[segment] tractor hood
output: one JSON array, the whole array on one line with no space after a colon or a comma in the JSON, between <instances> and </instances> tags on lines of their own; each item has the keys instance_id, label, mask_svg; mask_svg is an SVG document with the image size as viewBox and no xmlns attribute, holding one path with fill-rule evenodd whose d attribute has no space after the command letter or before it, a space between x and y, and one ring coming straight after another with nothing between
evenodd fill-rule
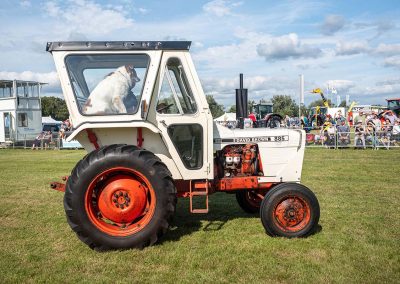
<instances>
[{"instance_id":1,"label":"tractor hood","mask_svg":"<svg viewBox=\"0 0 400 284\"><path fill-rule=\"evenodd\" d=\"M300 149L304 139L305 142L305 134L303 130L280 128L266 128L230 129L217 123L214 123L213 134L214 151L220 150L227 145L232 144L247 144L252 143L259 144L260 147L296 147Z\"/></svg>"}]
</instances>

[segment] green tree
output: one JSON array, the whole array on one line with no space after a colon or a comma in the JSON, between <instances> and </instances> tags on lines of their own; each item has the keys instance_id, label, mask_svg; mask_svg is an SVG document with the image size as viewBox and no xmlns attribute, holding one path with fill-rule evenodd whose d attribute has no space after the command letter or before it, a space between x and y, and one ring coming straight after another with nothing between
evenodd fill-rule
<instances>
[{"instance_id":1,"label":"green tree","mask_svg":"<svg viewBox=\"0 0 400 284\"><path fill-rule=\"evenodd\" d=\"M236 105L232 105L228 110L227 112L232 113L236 113Z\"/></svg>"},{"instance_id":2,"label":"green tree","mask_svg":"<svg viewBox=\"0 0 400 284\"><path fill-rule=\"evenodd\" d=\"M309 110L303 103L300 108L301 108L301 115L306 116L309 114Z\"/></svg>"},{"instance_id":3,"label":"green tree","mask_svg":"<svg viewBox=\"0 0 400 284\"><path fill-rule=\"evenodd\" d=\"M256 102L253 100L250 101L249 100L247 104L248 108L248 112L251 113L253 109L254 105L256 105ZM227 112L232 113L236 113L236 105L232 105L228 110Z\"/></svg>"},{"instance_id":4,"label":"green tree","mask_svg":"<svg viewBox=\"0 0 400 284\"><path fill-rule=\"evenodd\" d=\"M317 99L319 100L316 100L312 102L309 104L309 108L315 107L318 106L323 107L324 105L323 100L321 99ZM327 99L329 105L332 106L332 101L329 99Z\"/></svg>"},{"instance_id":5,"label":"green tree","mask_svg":"<svg viewBox=\"0 0 400 284\"><path fill-rule=\"evenodd\" d=\"M271 100L273 104L274 112L279 114L283 116L287 115L292 116L297 116L298 114L298 106L292 97L288 95L275 95Z\"/></svg>"},{"instance_id":6,"label":"green tree","mask_svg":"<svg viewBox=\"0 0 400 284\"><path fill-rule=\"evenodd\" d=\"M41 100L42 112L42 116L50 116L55 119L61 121L66 120L69 116L68 110L66 105L65 100L55 97L42 97Z\"/></svg>"},{"instance_id":7,"label":"green tree","mask_svg":"<svg viewBox=\"0 0 400 284\"><path fill-rule=\"evenodd\" d=\"M347 105L346 104L346 100L342 100L338 107L346 107Z\"/></svg>"},{"instance_id":8,"label":"green tree","mask_svg":"<svg viewBox=\"0 0 400 284\"><path fill-rule=\"evenodd\" d=\"M253 110L254 105L258 104L253 100L249 100L248 103L248 111L250 114Z\"/></svg>"},{"instance_id":9,"label":"green tree","mask_svg":"<svg viewBox=\"0 0 400 284\"><path fill-rule=\"evenodd\" d=\"M208 103L211 113L213 117L214 118L218 117L224 114L224 106L217 103L212 95L206 95L206 99Z\"/></svg>"}]
</instances>

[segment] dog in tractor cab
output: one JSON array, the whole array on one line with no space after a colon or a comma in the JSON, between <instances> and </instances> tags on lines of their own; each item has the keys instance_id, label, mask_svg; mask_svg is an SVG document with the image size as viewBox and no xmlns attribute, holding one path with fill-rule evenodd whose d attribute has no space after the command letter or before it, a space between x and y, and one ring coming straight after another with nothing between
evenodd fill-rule
<instances>
[{"instance_id":1,"label":"dog in tractor cab","mask_svg":"<svg viewBox=\"0 0 400 284\"><path fill-rule=\"evenodd\" d=\"M133 65L126 65L118 67L114 72L107 75L94 89L90 94L83 108L83 113L91 115L95 114L99 115L108 114L121 114L134 111L133 110L136 106L132 106L132 101L136 101L136 98L131 90L140 79L138 77ZM129 101L129 107L125 103Z\"/></svg>"}]
</instances>

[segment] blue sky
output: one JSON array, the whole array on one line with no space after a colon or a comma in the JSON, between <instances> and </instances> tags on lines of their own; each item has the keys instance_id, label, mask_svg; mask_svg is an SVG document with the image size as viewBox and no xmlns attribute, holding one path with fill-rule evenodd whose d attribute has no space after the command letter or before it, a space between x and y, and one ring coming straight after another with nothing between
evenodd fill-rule
<instances>
[{"instance_id":1,"label":"blue sky","mask_svg":"<svg viewBox=\"0 0 400 284\"><path fill-rule=\"evenodd\" d=\"M10 79L14 78L41 81L50 83L42 91L47 95L62 95L51 54L45 52L46 41L73 40L192 40L191 52L206 94L214 94L217 101L227 106L234 104L234 90L238 85L238 73L244 73L246 86L249 90L249 98L255 100L268 99L277 94L291 95L298 101L299 74L305 74L306 105L319 97L307 92L316 87L325 89L329 86L334 87L343 100L346 95L362 104L385 104L385 98L400 97L400 1L235 1L222 0L206 1L129 1L125 0L108 1L67 0L61 1L19 1L3 0L0 9L0 79Z\"/></svg>"}]
</instances>

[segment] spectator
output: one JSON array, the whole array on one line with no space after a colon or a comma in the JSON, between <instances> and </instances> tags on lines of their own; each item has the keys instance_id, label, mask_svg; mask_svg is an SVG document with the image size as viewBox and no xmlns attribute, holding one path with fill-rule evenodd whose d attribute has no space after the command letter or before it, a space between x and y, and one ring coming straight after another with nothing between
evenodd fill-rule
<instances>
[{"instance_id":1,"label":"spectator","mask_svg":"<svg viewBox=\"0 0 400 284\"><path fill-rule=\"evenodd\" d=\"M359 112L359 113L354 119L354 124L357 125L359 121L360 122L361 120L361 124L364 125L365 125L366 118L364 113L363 112Z\"/></svg>"},{"instance_id":2,"label":"spectator","mask_svg":"<svg viewBox=\"0 0 400 284\"><path fill-rule=\"evenodd\" d=\"M338 138L338 143L341 145L346 145L350 144L350 129L345 120L341 120L341 124L337 126Z\"/></svg>"},{"instance_id":3,"label":"spectator","mask_svg":"<svg viewBox=\"0 0 400 284\"><path fill-rule=\"evenodd\" d=\"M284 122L285 126L289 128L290 126L290 117L287 115L285 115Z\"/></svg>"},{"instance_id":4,"label":"spectator","mask_svg":"<svg viewBox=\"0 0 400 284\"><path fill-rule=\"evenodd\" d=\"M398 119L394 121L394 125L392 131L392 139L395 141L400 142L400 119Z\"/></svg>"},{"instance_id":5,"label":"spectator","mask_svg":"<svg viewBox=\"0 0 400 284\"><path fill-rule=\"evenodd\" d=\"M52 140L52 133L51 131L46 131L48 132L45 132L43 139L44 147L45 151L47 149L49 145Z\"/></svg>"},{"instance_id":6,"label":"spectator","mask_svg":"<svg viewBox=\"0 0 400 284\"><path fill-rule=\"evenodd\" d=\"M69 119L66 119L63 123L64 127L65 125L64 130L66 131L70 131L72 127L72 125Z\"/></svg>"},{"instance_id":7,"label":"spectator","mask_svg":"<svg viewBox=\"0 0 400 284\"><path fill-rule=\"evenodd\" d=\"M373 121L371 120L370 119L367 123L365 133L365 140L368 144L369 143L369 141L374 148L377 144L376 127Z\"/></svg>"},{"instance_id":8,"label":"spectator","mask_svg":"<svg viewBox=\"0 0 400 284\"><path fill-rule=\"evenodd\" d=\"M359 147L358 142L361 141L362 145L362 146L365 150L365 131L361 120L358 120L355 129L355 134L354 145L356 148Z\"/></svg>"},{"instance_id":9,"label":"spectator","mask_svg":"<svg viewBox=\"0 0 400 284\"><path fill-rule=\"evenodd\" d=\"M31 149L33 150L38 149L39 149L39 147L41 144L41 142L45 134L46 133L42 131L38 136L37 135L34 141Z\"/></svg>"},{"instance_id":10,"label":"spectator","mask_svg":"<svg viewBox=\"0 0 400 284\"><path fill-rule=\"evenodd\" d=\"M253 127L256 128L257 128L257 124L256 113L250 113L248 117L250 119L251 119Z\"/></svg>"},{"instance_id":11,"label":"spectator","mask_svg":"<svg viewBox=\"0 0 400 284\"><path fill-rule=\"evenodd\" d=\"M392 133L392 127L389 119L387 117L383 123L382 122L382 127L380 132L379 135L379 139L383 145L388 146L386 147L390 146L391 137Z\"/></svg>"},{"instance_id":12,"label":"spectator","mask_svg":"<svg viewBox=\"0 0 400 284\"><path fill-rule=\"evenodd\" d=\"M350 126L353 126L353 114L351 110L350 113L349 111L347 115L347 119L348 121Z\"/></svg>"},{"instance_id":13,"label":"spectator","mask_svg":"<svg viewBox=\"0 0 400 284\"><path fill-rule=\"evenodd\" d=\"M346 120L341 111L342 110L338 110L338 111L339 112L335 113L334 118L336 125L339 125L340 126L342 121L345 121Z\"/></svg>"},{"instance_id":14,"label":"spectator","mask_svg":"<svg viewBox=\"0 0 400 284\"><path fill-rule=\"evenodd\" d=\"M324 144L327 146L331 146L335 144L335 129L330 121L326 121L324 124L323 129L324 140Z\"/></svg>"},{"instance_id":15,"label":"spectator","mask_svg":"<svg viewBox=\"0 0 400 284\"><path fill-rule=\"evenodd\" d=\"M386 118L384 119L389 119L390 123L390 125L394 125L395 121L397 120L397 116L395 114L392 110L386 110L382 115Z\"/></svg>"},{"instance_id":16,"label":"spectator","mask_svg":"<svg viewBox=\"0 0 400 284\"><path fill-rule=\"evenodd\" d=\"M380 131L381 126L381 122L376 113L377 112L373 112L372 117L372 122L373 122L375 126L375 130L378 131Z\"/></svg>"}]
</instances>

